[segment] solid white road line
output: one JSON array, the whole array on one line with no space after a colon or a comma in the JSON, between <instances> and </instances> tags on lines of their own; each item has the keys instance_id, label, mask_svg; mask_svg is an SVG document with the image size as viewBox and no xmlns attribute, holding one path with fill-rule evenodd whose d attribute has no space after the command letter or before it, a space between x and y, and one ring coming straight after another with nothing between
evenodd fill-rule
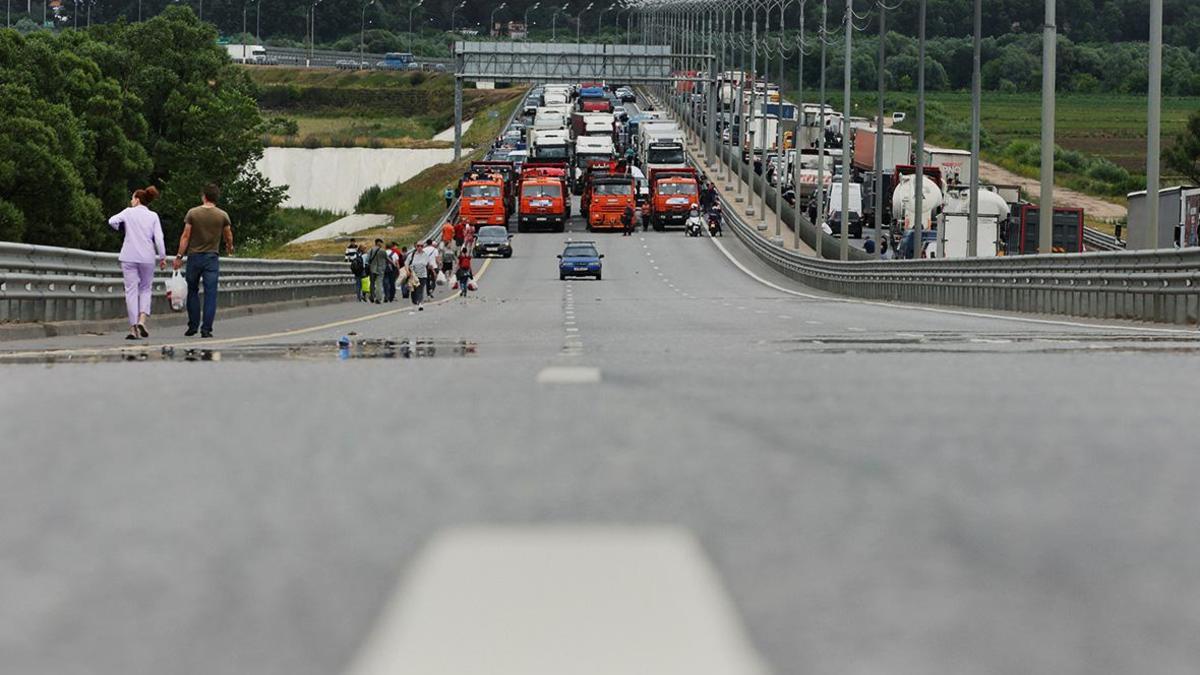
<instances>
[{"instance_id":1,"label":"solid white road line","mask_svg":"<svg viewBox=\"0 0 1200 675\"><path fill-rule=\"evenodd\" d=\"M576 367L552 366L543 369L536 375L536 382L540 384L594 384L601 382L601 373L599 369L594 367Z\"/></svg>"},{"instance_id":2,"label":"solid white road line","mask_svg":"<svg viewBox=\"0 0 1200 675\"><path fill-rule=\"evenodd\" d=\"M663 675L764 675L768 670L747 640L738 617L716 573L693 536L675 527L523 527L460 528L438 534L413 564L405 582L394 595L346 675L610 675L632 673Z\"/></svg>"},{"instance_id":3,"label":"solid white road line","mask_svg":"<svg viewBox=\"0 0 1200 675\"><path fill-rule=\"evenodd\" d=\"M922 305L893 303L825 295L819 295L797 291L780 286L763 278L746 267L738 260L716 239L709 237L709 239L731 263L751 278L768 287L789 295L810 299L851 304L882 307L893 309L909 309L919 311L959 316L1080 328L1175 334L1193 336L1197 334L1195 330L1104 324L1093 324L1061 320L1041 319L1019 316L1012 316L970 311L938 308Z\"/></svg>"}]
</instances>

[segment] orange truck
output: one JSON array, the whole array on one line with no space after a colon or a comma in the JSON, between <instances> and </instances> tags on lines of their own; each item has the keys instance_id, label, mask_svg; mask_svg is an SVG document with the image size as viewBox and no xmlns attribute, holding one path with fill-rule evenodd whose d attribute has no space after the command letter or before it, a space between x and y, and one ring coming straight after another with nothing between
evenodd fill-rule
<instances>
[{"instance_id":1,"label":"orange truck","mask_svg":"<svg viewBox=\"0 0 1200 675\"><path fill-rule=\"evenodd\" d=\"M699 205L699 184L697 171L691 168L666 168L662 169L651 169L649 177L650 189L650 223L656 231L661 231L668 226L683 226L692 207Z\"/></svg>"},{"instance_id":2,"label":"orange truck","mask_svg":"<svg viewBox=\"0 0 1200 675\"><path fill-rule=\"evenodd\" d=\"M587 221L589 230L622 230L621 218L627 206L637 209L636 198L636 184L632 175L626 171L623 165L617 162L598 162L591 165L586 177L585 187L581 200L581 209Z\"/></svg>"},{"instance_id":3,"label":"orange truck","mask_svg":"<svg viewBox=\"0 0 1200 675\"><path fill-rule=\"evenodd\" d=\"M468 178L464 178L460 184L460 201L459 220L465 220L477 226L484 225L498 225L507 226L508 214L506 207L504 178L498 174L485 174L477 173Z\"/></svg>"},{"instance_id":4,"label":"orange truck","mask_svg":"<svg viewBox=\"0 0 1200 675\"><path fill-rule=\"evenodd\" d=\"M534 227L551 229L553 231L564 232L566 223L570 215L569 195L567 179L569 169L565 162L554 163L533 161L523 165L518 189L518 232L525 232Z\"/></svg>"}]
</instances>

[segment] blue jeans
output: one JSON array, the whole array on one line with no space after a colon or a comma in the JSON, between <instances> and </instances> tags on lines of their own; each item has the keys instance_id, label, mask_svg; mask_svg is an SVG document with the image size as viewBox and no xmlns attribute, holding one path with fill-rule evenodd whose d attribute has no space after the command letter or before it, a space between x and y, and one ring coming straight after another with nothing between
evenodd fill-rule
<instances>
[{"instance_id":1,"label":"blue jeans","mask_svg":"<svg viewBox=\"0 0 1200 675\"><path fill-rule=\"evenodd\" d=\"M187 256L185 276L188 286L187 306L188 314L188 329L193 331L199 328L203 332L211 333L216 312L219 271L219 255L214 252L209 253L194 253ZM204 290L203 321L201 323L200 287L202 281Z\"/></svg>"}]
</instances>

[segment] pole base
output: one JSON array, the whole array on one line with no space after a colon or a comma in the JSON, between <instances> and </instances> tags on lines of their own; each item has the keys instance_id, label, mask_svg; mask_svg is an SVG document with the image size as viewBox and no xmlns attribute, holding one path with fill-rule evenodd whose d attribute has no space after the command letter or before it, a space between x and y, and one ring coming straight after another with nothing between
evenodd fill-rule
<instances>
[{"instance_id":1,"label":"pole base","mask_svg":"<svg viewBox=\"0 0 1200 675\"><path fill-rule=\"evenodd\" d=\"M771 243L782 248L784 245L784 239L780 236L775 236L770 239Z\"/></svg>"}]
</instances>

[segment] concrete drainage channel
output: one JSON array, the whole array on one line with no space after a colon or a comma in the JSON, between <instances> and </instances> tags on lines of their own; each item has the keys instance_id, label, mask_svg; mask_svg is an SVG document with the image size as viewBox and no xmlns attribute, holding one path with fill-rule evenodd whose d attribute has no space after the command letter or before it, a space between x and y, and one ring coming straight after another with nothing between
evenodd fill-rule
<instances>
[{"instance_id":1,"label":"concrete drainage channel","mask_svg":"<svg viewBox=\"0 0 1200 675\"><path fill-rule=\"evenodd\" d=\"M159 349L137 348L97 352L56 352L29 353L10 356L0 355L0 363L21 364L85 364L108 363L257 361L345 361L371 359L413 359L471 357L478 353L478 342L467 340L437 340L413 338L378 339L355 339L346 335L338 340L300 343L251 345L214 348L163 346Z\"/></svg>"}]
</instances>

